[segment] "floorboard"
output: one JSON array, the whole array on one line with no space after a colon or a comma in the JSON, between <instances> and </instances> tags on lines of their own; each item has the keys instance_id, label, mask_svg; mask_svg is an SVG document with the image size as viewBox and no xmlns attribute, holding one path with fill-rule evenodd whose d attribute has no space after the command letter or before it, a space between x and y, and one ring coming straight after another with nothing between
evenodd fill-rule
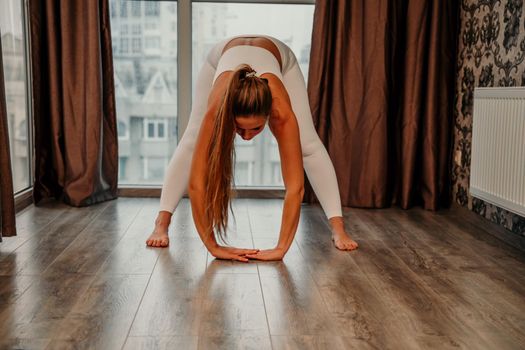
<instances>
[{"instance_id":1,"label":"floorboard","mask_svg":"<svg viewBox=\"0 0 525 350\"><path fill-rule=\"evenodd\" d=\"M18 236L6 238L0 245L0 349L55 349L423 349L525 349L525 257L522 252L497 239L484 218L464 215L450 208L434 212L416 208L405 210L395 207L384 209L344 208L346 229L359 244L358 250L343 252L334 248L328 223L319 205L302 205L297 234L283 261L245 263L215 259L204 247L194 227L189 199L183 199L174 213L170 227L170 245L166 248L147 247L144 242L152 230L158 207L158 198L122 198L77 209L57 202L27 208L17 215ZM277 244L282 216L282 200L238 198L233 201L235 220L230 216L227 242L238 247L268 249Z\"/></svg>"}]
</instances>

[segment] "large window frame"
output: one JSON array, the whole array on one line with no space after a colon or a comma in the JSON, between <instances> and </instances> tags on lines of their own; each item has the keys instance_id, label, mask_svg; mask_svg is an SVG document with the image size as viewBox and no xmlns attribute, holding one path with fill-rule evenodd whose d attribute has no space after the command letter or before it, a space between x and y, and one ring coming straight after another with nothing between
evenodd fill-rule
<instances>
[{"instance_id":1,"label":"large window frame","mask_svg":"<svg viewBox=\"0 0 525 350\"><path fill-rule=\"evenodd\" d=\"M157 0L161 1L177 2L177 68L178 80L177 93L178 101L177 105L178 123L178 139L180 140L187 126L191 110L192 96L192 11L192 3L235 3L258 4L281 4L314 5L316 0L193 0ZM28 158L30 169L29 178L30 184L34 183L34 140L33 119L34 111L32 90L31 47L28 34L29 30L29 0L20 0L22 4L23 13L22 20L23 24L25 52L26 58L25 62L26 76L26 98L28 118L28 145L29 151ZM32 185L15 193L15 199L26 201L30 199L32 189ZM119 188L144 189L160 188L162 186L128 185L119 185ZM269 186L258 187L254 186L238 186L239 189L245 188L251 190L274 190ZM131 6L127 10L127 16L132 16ZM132 51L131 42L127 50ZM136 0L145 2L148 0ZM283 187L275 187L279 190ZM129 32L133 28L128 28Z\"/></svg>"},{"instance_id":2,"label":"large window frame","mask_svg":"<svg viewBox=\"0 0 525 350\"><path fill-rule=\"evenodd\" d=\"M31 47L28 33L30 32L29 23L27 19L29 18L29 0L18 0L21 6L22 18L21 17L22 24L24 52L25 52L24 63L25 76L26 80L25 87L25 95L26 111L27 115L25 121L26 121L27 131L26 137L28 152L27 156L28 166L28 186L14 192L15 204L17 207L19 201L24 201L26 205L32 194L32 190L35 178L34 173L35 166L34 161L34 153L33 106L32 83L31 51ZM13 125L13 129L9 136L10 139L16 139L18 136L18 125ZM1 48L0 49L0 54L3 54Z\"/></svg>"}]
</instances>

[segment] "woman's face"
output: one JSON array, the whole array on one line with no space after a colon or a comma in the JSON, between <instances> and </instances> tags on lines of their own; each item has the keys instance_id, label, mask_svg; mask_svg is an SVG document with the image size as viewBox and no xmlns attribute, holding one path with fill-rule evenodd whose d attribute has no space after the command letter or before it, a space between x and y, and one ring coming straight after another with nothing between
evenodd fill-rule
<instances>
[{"instance_id":1,"label":"woman's face","mask_svg":"<svg viewBox=\"0 0 525 350\"><path fill-rule=\"evenodd\" d=\"M263 116L253 115L241 115L235 117L236 131L244 140L249 140L258 134L263 130L267 120L267 118Z\"/></svg>"}]
</instances>

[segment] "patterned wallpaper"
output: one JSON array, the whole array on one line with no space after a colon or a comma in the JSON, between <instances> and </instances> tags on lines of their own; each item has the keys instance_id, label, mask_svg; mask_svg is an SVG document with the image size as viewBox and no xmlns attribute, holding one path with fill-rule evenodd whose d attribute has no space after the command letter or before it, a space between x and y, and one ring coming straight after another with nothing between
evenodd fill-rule
<instances>
[{"instance_id":1,"label":"patterned wallpaper","mask_svg":"<svg viewBox=\"0 0 525 350\"><path fill-rule=\"evenodd\" d=\"M462 205L517 234L525 235L525 218L519 216L481 200L473 197L468 193L469 181L472 127L473 94L475 86L485 87L494 86L525 86L525 7L522 0L461 0L461 27L458 45L458 58L456 96L454 138L454 161L452 178L453 186L453 199Z\"/></svg>"}]
</instances>

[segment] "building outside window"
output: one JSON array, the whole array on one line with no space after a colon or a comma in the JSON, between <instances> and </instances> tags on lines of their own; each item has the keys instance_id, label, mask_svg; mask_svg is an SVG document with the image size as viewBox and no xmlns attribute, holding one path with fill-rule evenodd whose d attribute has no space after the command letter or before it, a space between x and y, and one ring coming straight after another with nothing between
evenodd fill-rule
<instances>
[{"instance_id":1,"label":"building outside window","mask_svg":"<svg viewBox=\"0 0 525 350\"><path fill-rule=\"evenodd\" d=\"M171 22L177 23L177 1L149 1L109 0L117 5L109 8L129 8L130 13L124 18L119 11L111 17L111 28L121 28L126 25L129 32L125 37L118 31L112 31L112 40L119 48L113 54L117 115L119 122L119 157L121 157L121 167L125 162L125 169L119 172L119 185L161 185L162 177L159 173L165 171L165 164L171 157L178 142L177 91L178 87L177 70L177 46L172 47L170 41L177 42L177 31L171 31ZM160 40L161 36L169 37L169 40ZM148 14L157 13L158 6L158 16L153 17ZM126 50L122 49L125 44ZM121 129L126 129L124 133Z\"/></svg>"},{"instance_id":2,"label":"building outside window","mask_svg":"<svg viewBox=\"0 0 525 350\"><path fill-rule=\"evenodd\" d=\"M144 131L145 129L144 138L146 140L166 140L167 136L167 119L152 119L144 118Z\"/></svg>"}]
</instances>

